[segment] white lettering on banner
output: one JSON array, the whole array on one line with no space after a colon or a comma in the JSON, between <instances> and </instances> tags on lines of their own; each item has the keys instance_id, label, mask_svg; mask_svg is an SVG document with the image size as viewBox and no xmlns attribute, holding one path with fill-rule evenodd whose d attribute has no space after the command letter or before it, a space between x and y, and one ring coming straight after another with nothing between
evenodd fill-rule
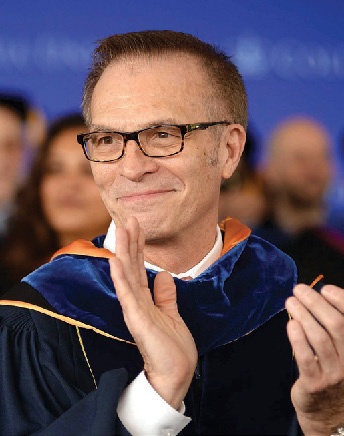
<instances>
[{"instance_id":1,"label":"white lettering on banner","mask_svg":"<svg viewBox=\"0 0 344 436\"><path fill-rule=\"evenodd\" d=\"M313 42L304 42L299 40L287 39L280 39L273 42L271 40L257 36L240 36L227 41L225 45L227 54L233 54L233 58L244 77L252 79L263 79L270 75L273 75L285 80L290 80L301 79L305 80L326 79L344 80L344 42L339 41L332 45Z\"/></svg>"},{"instance_id":2,"label":"white lettering on banner","mask_svg":"<svg viewBox=\"0 0 344 436\"><path fill-rule=\"evenodd\" d=\"M255 35L240 35L230 40L226 40L221 46L225 48L227 53L233 57L244 77L251 79L262 79L272 75L284 80L291 80L300 79L304 80L325 79L344 80L344 42L339 41L334 44L325 44L312 41L307 42L287 38L274 41ZM21 71L29 70L48 72L75 71L85 71L88 67L93 47L91 41L82 42L69 37L53 34L41 34L29 39L2 36L0 32L0 72Z\"/></svg>"},{"instance_id":3,"label":"white lettering on banner","mask_svg":"<svg viewBox=\"0 0 344 436\"><path fill-rule=\"evenodd\" d=\"M88 68L92 50L91 43L80 42L70 38L62 37L55 35L40 35L32 39L9 38L3 37L0 32L0 72L21 71L41 71L45 72L78 71L84 71Z\"/></svg>"}]
</instances>

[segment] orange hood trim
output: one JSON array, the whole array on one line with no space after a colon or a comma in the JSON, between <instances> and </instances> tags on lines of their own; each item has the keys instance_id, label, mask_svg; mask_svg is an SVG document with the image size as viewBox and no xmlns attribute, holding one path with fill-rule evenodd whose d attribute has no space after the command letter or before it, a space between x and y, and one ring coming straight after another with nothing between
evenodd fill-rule
<instances>
[{"instance_id":1,"label":"orange hood trim","mask_svg":"<svg viewBox=\"0 0 344 436\"><path fill-rule=\"evenodd\" d=\"M220 223L220 229L225 232L223 248L221 254L222 255L230 250L239 243L246 239L251 233L251 229L250 229L239 221L233 218L228 217ZM94 257L110 258L116 255L106 248L98 248L90 241L81 239L73 242L55 252L51 258L51 260L60 255L66 254L83 255Z\"/></svg>"}]
</instances>

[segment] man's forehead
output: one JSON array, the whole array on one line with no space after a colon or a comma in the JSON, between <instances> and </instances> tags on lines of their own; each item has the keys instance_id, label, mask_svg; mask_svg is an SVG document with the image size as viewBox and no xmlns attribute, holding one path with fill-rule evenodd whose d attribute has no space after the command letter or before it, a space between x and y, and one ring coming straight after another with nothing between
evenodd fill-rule
<instances>
[{"instance_id":1,"label":"man's forehead","mask_svg":"<svg viewBox=\"0 0 344 436\"><path fill-rule=\"evenodd\" d=\"M198 63L193 59L189 58L183 58L183 62L179 57L166 58L168 57L166 57L148 59L126 59L121 61L117 61L111 64L106 68L95 87L95 93L99 87L106 91L115 91L119 98L124 98L128 95L135 97L141 97L142 95L153 96L159 93L162 99L166 93L171 94L170 97L181 92L192 94L201 95L209 86L209 82L202 69Z\"/></svg>"},{"instance_id":2,"label":"man's forehead","mask_svg":"<svg viewBox=\"0 0 344 436\"><path fill-rule=\"evenodd\" d=\"M185 79L191 79L193 76L198 75L204 77L204 68L200 59L195 56L185 53L180 53L169 53L158 55L134 55L122 57L111 62L105 69L99 81L105 78L109 75L119 73L121 75L124 69L126 77L136 78L144 71L153 76L155 71L159 71L165 69L170 70L172 74L175 72L184 75ZM191 75L187 74L192 70Z\"/></svg>"},{"instance_id":3,"label":"man's forehead","mask_svg":"<svg viewBox=\"0 0 344 436\"><path fill-rule=\"evenodd\" d=\"M108 66L94 89L91 101L91 119L93 125L114 126L112 127L120 128L117 122L126 118L125 127L120 123L122 127L133 128L144 128L159 122L170 123L185 123L207 121L206 105L202 104L202 100L208 93L204 75L196 61L188 58L183 55L185 62L181 63L180 54L172 57L130 58L117 61ZM197 119L189 119L194 114Z\"/></svg>"}]
</instances>

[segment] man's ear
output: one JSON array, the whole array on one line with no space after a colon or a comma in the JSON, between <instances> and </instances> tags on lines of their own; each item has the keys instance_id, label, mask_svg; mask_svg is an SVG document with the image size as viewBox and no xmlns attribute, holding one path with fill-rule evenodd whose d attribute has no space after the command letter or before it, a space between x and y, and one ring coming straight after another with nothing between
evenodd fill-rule
<instances>
[{"instance_id":1,"label":"man's ear","mask_svg":"<svg viewBox=\"0 0 344 436\"><path fill-rule=\"evenodd\" d=\"M225 163L223 167L222 176L225 180L232 176L233 173L237 167L244 149L244 147L246 140L246 133L244 127L239 124L233 124L228 126L228 129L226 137L226 156Z\"/></svg>"}]
</instances>

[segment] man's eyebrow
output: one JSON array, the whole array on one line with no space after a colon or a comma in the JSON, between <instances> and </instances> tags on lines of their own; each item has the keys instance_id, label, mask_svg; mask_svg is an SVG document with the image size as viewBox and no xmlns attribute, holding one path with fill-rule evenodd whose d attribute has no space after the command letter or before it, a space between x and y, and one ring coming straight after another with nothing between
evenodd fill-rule
<instances>
[{"instance_id":1,"label":"man's eyebrow","mask_svg":"<svg viewBox=\"0 0 344 436\"><path fill-rule=\"evenodd\" d=\"M90 131L98 131L103 132L115 130L111 128L106 126L100 125L96 125L92 124L91 126L90 124Z\"/></svg>"},{"instance_id":2,"label":"man's eyebrow","mask_svg":"<svg viewBox=\"0 0 344 436\"><path fill-rule=\"evenodd\" d=\"M139 130L152 127L155 126L164 125L175 124L179 124L181 123L176 123L176 120L171 118L167 118L169 119L162 119L154 120L148 123L140 125L141 126L134 130ZM92 124L90 126L90 131L108 132L115 131L120 132L124 132L122 133L128 132L128 130L118 129L104 125L100 125Z\"/></svg>"}]
</instances>

